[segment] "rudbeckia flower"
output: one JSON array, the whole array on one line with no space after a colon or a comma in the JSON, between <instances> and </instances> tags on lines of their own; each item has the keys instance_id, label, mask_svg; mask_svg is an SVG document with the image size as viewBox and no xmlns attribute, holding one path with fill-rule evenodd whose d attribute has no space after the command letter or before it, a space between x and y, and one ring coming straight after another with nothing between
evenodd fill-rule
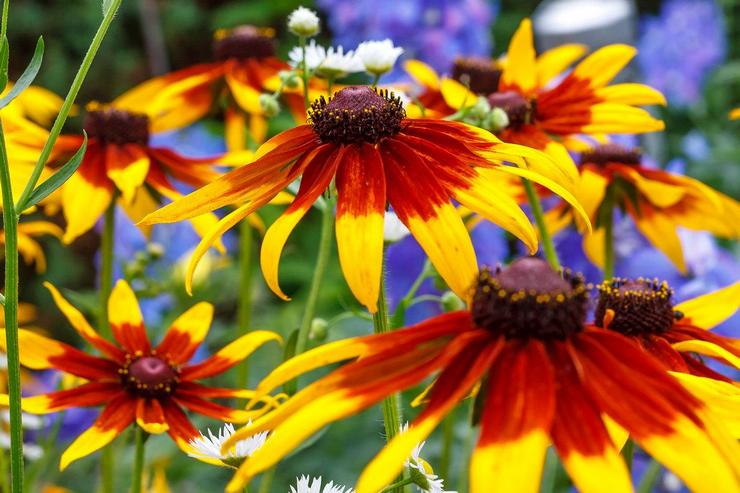
<instances>
[{"instance_id":1,"label":"rudbeckia flower","mask_svg":"<svg viewBox=\"0 0 740 493\"><path fill-rule=\"evenodd\" d=\"M600 137L607 133L639 133L663 130L664 124L636 105L665 104L665 99L659 92L645 85L633 83L608 84L637 53L633 47L615 44L600 48L577 64L569 74L563 75L569 66L584 53L585 49L582 45L565 45L548 51L537 57L534 47L531 20L524 19L512 38L504 61L462 59L457 62L452 72L453 78L440 81L436 74L417 62L407 63L407 70L429 90L419 98L424 103L426 98L433 104L432 108L448 115L463 107L473 105L479 96L486 98L490 106L500 108L507 113L509 125L497 134L503 141L525 145L546 151L561 159L569 159L561 144L579 145L573 138L581 133Z\"/></svg>"},{"instance_id":2,"label":"rudbeckia flower","mask_svg":"<svg viewBox=\"0 0 740 493\"><path fill-rule=\"evenodd\" d=\"M61 239L63 232L59 226L50 222L37 220L23 221L18 224L18 251L27 264L35 264L37 273L45 272L46 268L46 258L42 248L37 239L37 237L48 235ZM0 245L5 245L5 235L4 230L0 230Z\"/></svg>"},{"instance_id":3,"label":"rudbeckia flower","mask_svg":"<svg viewBox=\"0 0 740 493\"><path fill-rule=\"evenodd\" d=\"M110 323L115 343L102 338L76 309L52 286L47 284L57 305L82 338L100 352L100 356L89 355L69 345L23 329L19 331L21 365L31 369L54 369L80 377L88 382L75 388L23 398L23 410L37 415L78 407L103 406L103 410L93 426L81 434L62 454L60 468L64 469L72 462L105 446L133 422L151 434L168 433L185 452L191 451L189 441L199 435L182 408L222 421L245 423L263 411L251 412L230 408L209 400L215 398L250 398L254 393L250 391L207 386L197 381L221 374L242 361L261 345L272 340L279 340L279 336L269 331L254 331L237 339L201 362L189 363L208 332L214 308L208 303L199 303L176 319L159 344L154 347L149 341L136 297L126 281L119 281L112 291L108 305ZM272 398L267 398L266 407L274 404ZM3 329L0 342L4 347L5 334Z\"/></svg>"},{"instance_id":4,"label":"rudbeckia flower","mask_svg":"<svg viewBox=\"0 0 740 493\"><path fill-rule=\"evenodd\" d=\"M709 367L694 353L740 369L740 341L712 333L711 329L733 315L740 306L740 282L719 290L685 301L674 306L671 299L672 291L665 282L642 279L634 280L617 278L603 283L598 287L600 292L595 314L595 325L619 332L633 339L646 351L661 362L669 371L678 372L676 376L694 393L707 399L715 409L725 409L725 423L736 435L740 437L740 416L738 405L740 390L732 380Z\"/></svg>"},{"instance_id":5,"label":"rudbeckia flower","mask_svg":"<svg viewBox=\"0 0 740 493\"><path fill-rule=\"evenodd\" d=\"M470 279L478 272L475 255L468 233L451 200L455 200L511 232L525 243L533 253L537 249L537 238L532 225L514 200L488 183L496 177L511 175L528 178L553 190L578 208L578 204L568 190L568 173L561 172L561 185L543 175L558 174L559 166L542 153L525 147L502 143L488 132L461 123L439 120L406 118L401 100L384 91L377 92L366 85L341 89L328 102L322 97L311 105L310 122L275 136L258 149L255 161L229 173L212 183L146 217L143 224L179 221L236 202L243 204L224 218L203 239L195 251L190 266L190 275L210 244L244 217L260 208L290 183L302 176L301 185L294 201L266 232L261 248L261 265L267 284L280 297L288 299L278 285L278 265L281 252L291 231L323 193L332 193L331 183L335 181L337 197L336 233L340 263L350 288L361 303L375 312L379 291L383 248L383 217L388 203L426 251L431 261L453 291L462 296L467 294ZM505 166L504 162L514 163L519 166Z\"/></svg>"},{"instance_id":6,"label":"rudbeckia flower","mask_svg":"<svg viewBox=\"0 0 740 493\"><path fill-rule=\"evenodd\" d=\"M408 455L479 383L480 435L470 463L471 492L538 492L546 450L552 442L576 488L583 493L602 492L606 483L613 492L632 492L631 476L607 428L615 424L627 431L643 449L685 481L694 492L734 492L740 488L740 447L706 405L686 390L665 368L626 336L583 323L587 312L587 289L580 275L558 274L539 258L521 258L506 268L482 272L476 280L471 310L448 313L396 332L342 340L313 349L284 363L267 376L257 388L257 395L263 395L284 382L319 367L349 360L343 366L304 388L278 408L238 431L223 445L225 451L242 437L268 429L272 431L266 442L238 471L226 490L235 493L255 475L276 463L323 426L372 406L393 393L415 386L436 372L426 405L406 431L394 437L363 471L356 485L357 493L379 492L399 474Z\"/></svg>"},{"instance_id":7,"label":"rudbeckia flower","mask_svg":"<svg viewBox=\"0 0 740 493\"><path fill-rule=\"evenodd\" d=\"M692 178L657 169L647 168L641 164L641 151L607 143L582 154L580 160L581 180L579 198L596 226L593 233L584 235L583 245L584 251L592 262L599 267L604 266L604 253L605 231L597 219L604 204L608 192L613 194L613 205L621 208L630 216L638 230L660 251L668 257L683 274L687 271L677 227L681 227L693 230L710 232L721 237L733 239L740 237L740 203ZM568 224L571 218L567 205L561 204L547 213L550 230L557 231Z\"/></svg>"},{"instance_id":8,"label":"rudbeckia flower","mask_svg":"<svg viewBox=\"0 0 740 493\"><path fill-rule=\"evenodd\" d=\"M267 133L267 119L258 99L268 80L276 78L281 71L290 70L290 65L277 58L273 29L244 25L228 30L222 29L215 32L213 47L213 62L200 64L149 80L130 93L131 99L141 106L152 105L151 111L158 116L162 129L177 128L188 125L206 116L222 97L225 101L226 140L230 150L240 150L244 148L243 136L247 127L255 143L262 143ZM301 118L305 114L302 97L296 93L293 107L299 104Z\"/></svg>"},{"instance_id":9,"label":"rudbeckia flower","mask_svg":"<svg viewBox=\"0 0 740 493\"><path fill-rule=\"evenodd\" d=\"M193 159L187 158L169 149L150 146L150 134L162 129L159 118L150 114L130 110L131 94L125 93L108 105L93 103L88 104L84 122L84 128L88 136L87 150L78 171L63 185L61 195L62 208L67 225L63 240L68 244L92 228L114 200L118 201L132 221L136 222L161 205L162 197L175 199L181 196L173 180L195 187L201 186L214 180L219 174L213 167L218 162L223 163L229 159L220 157ZM66 135L60 137L55 146L56 156L71 155L83 144L83 135ZM217 221L214 216L205 215L192 220L194 228L201 234Z\"/></svg>"}]
</instances>

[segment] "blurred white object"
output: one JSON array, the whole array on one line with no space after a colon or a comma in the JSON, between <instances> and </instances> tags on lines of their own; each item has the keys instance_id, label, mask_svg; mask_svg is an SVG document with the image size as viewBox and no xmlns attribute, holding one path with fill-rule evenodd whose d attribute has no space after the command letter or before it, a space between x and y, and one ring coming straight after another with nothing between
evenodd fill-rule
<instances>
[{"instance_id":1,"label":"blurred white object","mask_svg":"<svg viewBox=\"0 0 740 493\"><path fill-rule=\"evenodd\" d=\"M403 52L403 48L394 46L393 41L389 39L379 41L365 41L359 44L356 50L357 55L364 65L366 72L377 77L392 70L398 58Z\"/></svg>"},{"instance_id":2,"label":"blurred white object","mask_svg":"<svg viewBox=\"0 0 740 493\"><path fill-rule=\"evenodd\" d=\"M300 6L289 15L288 20L288 29L294 34L305 37L310 37L318 34L320 29L319 24L319 19L315 12L302 6Z\"/></svg>"}]
</instances>

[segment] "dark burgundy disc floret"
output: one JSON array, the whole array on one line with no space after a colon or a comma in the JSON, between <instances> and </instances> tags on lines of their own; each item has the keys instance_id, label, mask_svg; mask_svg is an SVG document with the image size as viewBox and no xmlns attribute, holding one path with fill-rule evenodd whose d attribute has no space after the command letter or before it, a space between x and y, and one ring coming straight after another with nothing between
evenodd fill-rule
<instances>
[{"instance_id":1,"label":"dark burgundy disc floret","mask_svg":"<svg viewBox=\"0 0 740 493\"><path fill-rule=\"evenodd\" d=\"M545 261L535 257L527 257L516 260L506 268L497 268L495 273L488 269L483 269L477 281L471 309L473 320L480 327L511 338L563 339L569 335L581 331L585 320L588 295L585 283L582 276L565 271L561 274L552 269Z\"/></svg>"},{"instance_id":2,"label":"dark burgundy disc floret","mask_svg":"<svg viewBox=\"0 0 740 493\"><path fill-rule=\"evenodd\" d=\"M214 40L213 51L215 60L227 60L232 58L241 59L260 59L274 57L276 53L275 39L270 35L267 34L268 31L249 25L244 25L235 28L229 31L219 32Z\"/></svg>"},{"instance_id":3,"label":"dark burgundy disc floret","mask_svg":"<svg viewBox=\"0 0 740 493\"><path fill-rule=\"evenodd\" d=\"M102 107L98 109L88 109L84 119L84 128L89 137L97 139L105 143L114 144L138 144L144 146L148 144L150 133L150 122L147 115L125 111L108 107Z\"/></svg>"},{"instance_id":4,"label":"dark burgundy disc floret","mask_svg":"<svg viewBox=\"0 0 740 493\"><path fill-rule=\"evenodd\" d=\"M527 99L517 92L513 91L506 91L502 92L495 92L489 95L487 98L491 108L499 108L506 112L509 120L509 126L515 128L525 124L530 124L534 122L535 105L536 101Z\"/></svg>"},{"instance_id":5,"label":"dark burgundy disc floret","mask_svg":"<svg viewBox=\"0 0 740 493\"><path fill-rule=\"evenodd\" d=\"M177 384L178 380L178 372L167 362L156 356L146 356L130 361L121 371L121 377L125 386L134 394L150 397L154 397L168 394L172 392Z\"/></svg>"},{"instance_id":6,"label":"dark burgundy disc floret","mask_svg":"<svg viewBox=\"0 0 740 493\"><path fill-rule=\"evenodd\" d=\"M580 160L580 164L592 164L600 166L605 166L610 163L615 163L629 165L640 165L642 156L641 152L639 148L630 148L616 144L606 144L600 145L586 152L582 153Z\"/></svg>"},{"instance_id":7,"label":"dark burgundy disc floret","mask_svg":"<svg viewBox=\"0 0 740 493\"><path fill-rule=\"evenodd\" d=\"M384 138L396 135L401 129L401 123L406 115L400 99L386 90L379 91L366 86L355 86L345 88L337 92L327 102L323 96L313 102L309 111L309 122L323 143L351 144L368 143L375 144Z\"/></svg>"},{"instance_id":8,"label":"dark burgundy disc floret","mask_svg":"<svg viewBox=\"0 0 740 493\"><path fill-rule=\"evenodd\" d=\"M595 324L601 327L608 326L608 328L628 335L642 335L663 333L671 328L675 320L682 316L673 310L672 297L673 292L665 282L660 282L656 279L651 280L640 278L635 280L616 278L603 283L599 287L599 297L595 313Z\"/></svg>"},{"instance_id":9,"label":"dark burgundy disc floret","mask_svg":"<svg viewBox=\"0 0 740 493\"><path fill-rule=\"evenodd\" d=\"M468 87L473 92L480 95L486 95L497 91L501 74L501 69L494 60L488 58L476 57L460 57L455 60L452 69L452 78L460 82Z\"/></svg>"}]
</instances>

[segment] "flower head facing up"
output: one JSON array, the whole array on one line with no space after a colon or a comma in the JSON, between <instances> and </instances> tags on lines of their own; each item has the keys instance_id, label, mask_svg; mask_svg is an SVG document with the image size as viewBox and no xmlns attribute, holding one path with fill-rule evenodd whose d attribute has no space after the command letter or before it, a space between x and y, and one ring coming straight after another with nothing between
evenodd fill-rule
<instances>
[{"instance_id":1,"label":"flower head facing up","mask_svg":"<svg viewBox=\"0 0 740 493\"><path fill-rule=\"evenodd\" d=\"M250 25L243 25L229 30L220 30L215 33L214 38L213 49L214 59L221 61L232 59L244 60L249 59L258 60L275 57L276 51L274 33L271 29L260 28Z\"/></svg>"},{"instance_id":2,"label":"flower head facing up","mask_svg":"<svg viewBox=\"0 0 740 493\"><path fill-rule=\"evenodd\" d=\"M298 36L308 37L313 36L319 33L320 29L319 19L316 12L302 6L300 6L289 15L287 23L288 29L294 34Z\"/></svg>"},{"instance_id":3,"label":"flower head facing up","mask_svg":"<svg viewBox=\"0 0 740 493\"><path fill-rule=\"evenodd\" d=\"M256 331L237 339L201 362L189 363L208 332L214 308L208 303L198 303L174 321L159 345L153 346L149 340L136 297L127 282L119 281L113 289L108 304L109 320L115 343L101 337L75 308L51 284L47 285L57 305L80 336L102 355L90 355L71 346L23 329L19 333L21 364L31 369L55 369L84 379L85 383L75 388L24 398L22 404L24 411L34 414L44 414L80 407L103 406L103 410L93 426L81 434L62 455L60 466L63 470L72 462L105 446L132 423L153 434L168 433L184 451L191 452L189 442L198 435L183 409L224 421L245 423L276 404L273 398L264 399L265 407L256 412L233 409L209 400L216 398L251 398L255 394L251 391L206 386L197 381L223 373L242 361L261 345L281 338L272 332Z\"/></svg>"},{"instance_id":4,"label":"flower head facing up","mask_svg":"<svg viewBox=\"0 0 740 493\"><path fill-rule=\"evenodd\" d=\"M401 129L401 123L406 115L400 99L387 91L378 91L366 86L357 86L341 89L327 102L323 97L313 102L309 111L309 121L322 143L346 144L377 143L384 138L396 135Z\"/></svg>"},{"instance_id":5,"label":"flower head facing up","mask_svg":"<svg viewBox=\"0 0 740 493\"><path fill-rule=\"evenodd\" d=\"M189 444L193 450L187 452L189 456L210 464L237 468L247 458L263 445L269 432L262 432L237 442L235 446L225 455L221 453L221 448L223 444L235 431L233 424L227 423L218 431L218 435L214 435L210 429L207 430L207 436L200 432L200 436L190 440Z\"/></svg>"},{"instance_id":6,"label":"flower head facing up","mask_svg":"<svg viewBox=\"0 0 740 493\"><path fill-rule=\"evenodd\" d=\"M471 492L510 491L537 491L547 449L553 444L577 490L587 492L602 491L606 480L612 491L632 491L630 474L607 427L617 423L648 453L683 479L691 490L735 492L740 486L740 446L710 407L687 390L660 362L627 336L582 322L582 310L574 317L571 304L586 302L583 293L578 294L581 283L559 275L541 259L525 258L484 278L480 291L493 286L504 290L502 298L524 291L531 303L508 305L497 321L466 310L444 314L396 332L336 341L289 359L264 379L257 389L258 396L316 368L345 361L343 365L296 393L281 406L238 431L223 444L226 451L239 439L260 431L272 430L264 445L240 467L226 492L239 492L246 482L278 461L322 427L366 409L394 393L410 388L434 376L424 407L405 432L397 434L363 471L356 485L357 493L374 493L382 490L399 474L411 453L476 386L481 430L470 464ZM560 334L529 328L538 326L529 321L527 337L510 336L512 326L519 329L527 311L545 295L564 298L554 304L543 299L536 312L560 324Z\"/></svg>"},{"instance_id":7,"label":"flower head facing up","mask_svg":"<svg viewBox=\"0 0 740 493\"><path fill-rule=\"evenodd\" d=\"M633 280L616 278L599 285L599 296L595 314L595 321L598 326L608 325L610 329L621 332L626 335L654 333L661 334L670 329L675 320L680 320L680 314L674 311L671 299L673 293L666 282L642 279Z\"/></svg>"},{"instance_id":8,"label":"flower head facing up","mask_svg":"<svg viewBox=\"0 0 740 493\"><path fill-rule=\"evenodd\" d=\"M389 39L379 41L365 41L359 44L356 50L356 54L363 64L366 72L378 77L392 70L398 58L404 52L403 48L394 46L393 41Z\"/></svg>"},{"instance_id":9,"label":"flower head facing up","mask_svg":"<svg viewBox=\"0 0 740 493\"><path fill-rule=\"evenodd\" d=\"M534 252L537 240L532 224L511 196L490 183L508 176L525 177L546 187L564 198L576 208L580 207L570 191L570 174L544 154L525 147L502 143L491 134L463 123L423 118L407 118L400 99L384 91L379 92L367 86L343 88L329 100L320 99L311 106L310 123L284 132L274 137L257 150L257 160L145 218L144 224L176 221L236 203L244 204L223 219L199 245L190 264L189 276L212 242L243 218L261 207L291 182L302 176L301 185L295 200L267 232L262 245L261 264L266 281L274 292L288 300L278 285L278 267L280 255L290 233L315 202L333 183L336 187L336 233L340 264L350 288L361 303L374 312L379 290L383 244L383 220L388 203L429 255L431 262L453 291L464 298L478 270L469 234L451 200L456 201L516 235Z\"/></svg>"},{"instance_id":10,"label":"flower head facing up","mask_svg":"<svg viewBox=\"0 0 740 493\"><path fill-rule=\"evenodd\" d=\"M150 118L145 114L131 112L110 107L105 107L92 102L87 109L83 126L89 137L98 139L102 142L119 145L134 144L145 146L149 143L150 131Z\"/></svg>"},{"instance_id":11,"label":"flower head facing up","mask_svg":"<svg viewBox=\"0 0 740 493\"><path fill-rule=\"evenodd\" d=\"M459 57L455 59L451 72L451 77L469 88L473 93L486 96L498 90L501 73L501 68L496 61L486 57Z\"/></svg>"}]
</instances>

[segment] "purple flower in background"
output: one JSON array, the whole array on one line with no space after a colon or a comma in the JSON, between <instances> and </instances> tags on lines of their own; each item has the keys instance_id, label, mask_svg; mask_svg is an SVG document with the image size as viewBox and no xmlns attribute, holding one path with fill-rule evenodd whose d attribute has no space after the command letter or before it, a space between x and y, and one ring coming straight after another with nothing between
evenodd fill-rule
<instances>
[{"instance_id":1,"label":"purple flower in background","mask_svg":"<svg viewBox=\"0 0 740 493\"><path fill-rule=\"evenodd\" d=\"M662 5L660 17L647 16L641 21L637 60L646 83L663 92L667 98L669 105L688 106L698 98L708 73L725 59L727 48L725 28L721 9L715 0L669 0Z\"/></svg>"},{"instance_id":2,"label":"purple flower in background","mask_svg":"<svg viewBox=\"0 0 740 493\"><path fill-rule=\"evenodd\" d=\"M329 26L334 36L334 42L352 50L362 41L389 38L405 49L404 58L414 58L422 60L441 72L448 72L455 58L460 55L476 55L487 56L491 54L492 44L490 29L498 5L497 1L475 0L318 0L317 4L328 16ZM401 72L397 67L390 77L398 77Z\"/></svg>"}]
</instances>

